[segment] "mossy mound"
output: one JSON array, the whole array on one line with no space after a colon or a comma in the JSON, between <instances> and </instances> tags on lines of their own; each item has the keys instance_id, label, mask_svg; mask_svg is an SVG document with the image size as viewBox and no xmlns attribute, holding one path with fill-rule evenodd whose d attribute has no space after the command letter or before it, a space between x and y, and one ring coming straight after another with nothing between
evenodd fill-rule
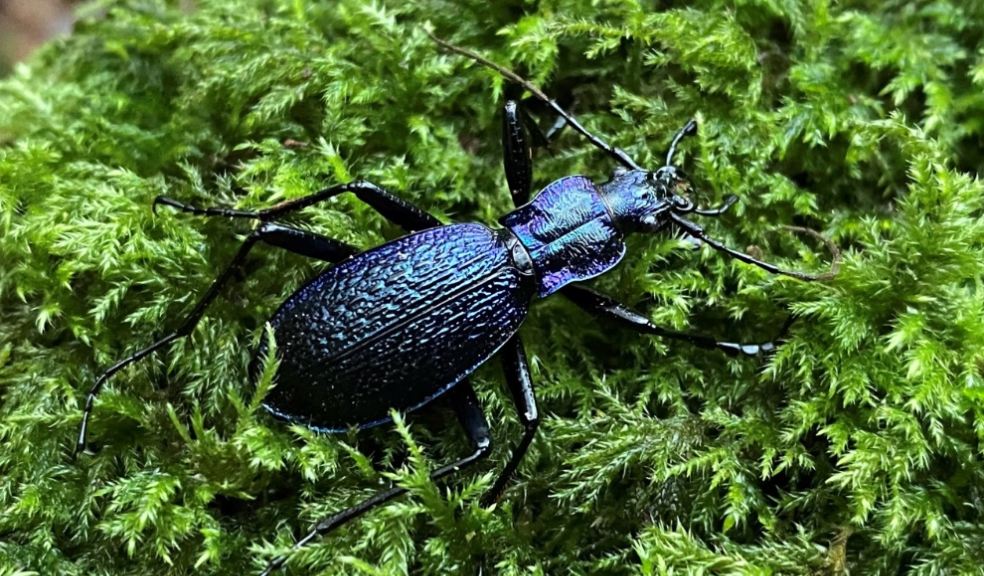
<instances>
[{"instance_id":1,"label":"mossy mound","mask_svg":"<svg viewBox=\"0 0 984 576\"><path fill-rule=\"evenodd\" d=\"M276 0L119 0L90 6L76 30L0 82L0 574L241 574L255 572L318 519L359 501L392 479L412 492L292 556L287 571L298 574L767 574L980 573L984 542L984 251L984 186L978 181L984 124L984 4L967 2L698 1L391 2ZM530 351L544 423L520 473L497 508L485 511L476 502L520 432L495 362L475 376L498 442L490 462L444 486L430 484L426 471L466 449L454 422L441 410L408 419L409 427L327 438L268 419L245 375L251 348L273 308L322 265L262 249L189 338L115 376L97 402L91 435L97 454L69 460L85 392L102 369L174 326L236 249L249 224L149 210L159 193L202 204L261 207L355 177L374 180L445 219L492 222L509 209L497 129L504 83L488 70L437 49L423 31L424 24L527 74L552 94L572 98L578 118L647 166L658 167L671 134L695 114L702 126L681 157L706 206L737 193L742 202L725 217L704 221L716 238L789 267L821 271L829 258L822 246L782 231L784 223L821 229L845 252L839 276L813 285L772 275L667 235L633 239L625 263L592 284L670 327L752 342L770 338L791 312L799 316L780 351L769 359L736 358L618 330L555 298L537 305L522 333ZM355 200L343 199L306 210L295 222L367 248L399 233ZM603 182L615 168L611 160L569 131L536 159L536 185L576 172Z\"/></svg>"}]
</instances>

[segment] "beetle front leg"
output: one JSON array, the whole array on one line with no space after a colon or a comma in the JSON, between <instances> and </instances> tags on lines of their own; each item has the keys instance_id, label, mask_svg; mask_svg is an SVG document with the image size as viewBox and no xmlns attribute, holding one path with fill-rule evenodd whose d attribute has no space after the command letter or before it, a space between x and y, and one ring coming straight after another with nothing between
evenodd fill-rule
<instances>
[{"instance_id":1,"label":"beetle front leg","mask_svg":"<svg viewBox=\"0 0 984 576\"><path fill-rule=\"evenodd\" d=\"M564 117L559 117L545 134L526 111L522 103L510 98L504 106L502 124L503 161L507 182L514 206L518 207L530 201L532 189L532 152L534 145L538 147L546 147L557 134L568 124Z\"/></svg>"},{"instance_id":2,"label":"beetle front leg","mask_svg":"<svg viewBox=\"0 0 984 576\"><path fill-rule=\"evenodd\" d=\"M744 355L753 357L774 352L777 346L775 340L754 344L739 343L720 341L710 337L679 332L656 326L645 316L606 296L584 287L571 285L561 288L561 293L578 306L587 311L613 320L636 331L672 339L681 340L703 349L720 350L732 356ZM780 336L784 334L795 318L791 315L780 330Z\"/></svg>"},{"instance_id":3,"label":"beetle front leg","mask_svg":"<svg viewBox=\"0 0 984 576\"><path fill-rule=\"evenodd\" d=\"M503 109L502 135L504 167L508 186L515 206L525 205L530 199L532 180L532 147L528 139L528 135L525 129L521 110L517 101L509 99Z\"/></svg>"},{"instance_id":4,"label":"beetle front leg","mask_svg":"<svg viewBox=\"0 0 984 576\"><path fill-rule=\"evenodd\" d=\"M346 192L351 192L386 219L409 232L440 226L441 222L429 213L409 202L368 181L359 180L353 182L331 186L309 195L279 203L271 207L255 211L250 211L221 207L199 207L167 197L159 196L154 201L154 207L161 204L198 215L257 219L263 221L269 221L289 213L297 211Z\"/></svg>"},{"instance_id":5,"label":"beetle front leg","mask_svg":"<svg viewBox=\"0 0 984 576\"><path fill-rule=\"evenodd\" d=\"M230 263L213 282L206 293L176 331L170 333L128 357L117 362L98 377L87 394L73 457L86 448L88 425L97 395L107 380L125 367L178 339L191 333L202 317L206 309L217 296L222 288L241 265L250 251L258 241L309 257L336 263L359 252L356 248L345 243L310 232L272 222L266 222L254 231L244 242Z\"/></svg>"},{"instance_id":6,"label":"beetle front leg","mask_svg":"<svg viewBox=\"0 0 984 576\"><path fill-rule=\"evenodd\" d=\"M481 503L485 507L498 500L527 452L540 422L535 396L525 351L519 336L515 335L503 348L502 357L505 375L520 421L524 428L523 436L513 451L509 460L487 493L483 497Z\"/></svg>"},{"instance_id":7,"label":"beetle front leg","mask_svg":"<svg viewBox=\"0 0 984 576\"><path fill-rule=\"evenodd\" d=\"M466 380L456 385L448 394L454 410L473 447L473 453L451 464L442 467L432 473L431 478L436 481L480 460L487 456L491 449L491 438L487 421L471 384ZM317 538L322 537L346 523L387 502L406 493L408 489L398 486L378 493L358 504L321 521L291 548L292 552L305 546ZM280 556L271 561L260 575L267 576L284 565L287 556Z\"/></svg>"}]
</instances>

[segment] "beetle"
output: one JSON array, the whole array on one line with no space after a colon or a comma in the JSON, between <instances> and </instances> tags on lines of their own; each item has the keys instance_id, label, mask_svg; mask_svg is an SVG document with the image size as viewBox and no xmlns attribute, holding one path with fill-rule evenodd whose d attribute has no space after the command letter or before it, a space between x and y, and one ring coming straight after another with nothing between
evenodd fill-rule
<instances>
[{"instance_id":1,"label":"beetle","mask_svg":"<svg viewBox=\"0 0 984 576\"><path fill-rule=\"evenodd\" d=\"M572 128L621 164L609 181L600 185L583 176L566 176L544 187L531 199L532 161L529 125L515 99L504 103L502 130L506 179L516 209L501 217L496 228L478 223L443 224L422 209L365 180L341 184L258 211L196 206L160 196L153 203L197 215L253 219L259 223L177 329L111 366L98 377L86 396L75 452L84 452L95 398L106 381L124 367L192 332L208 307L258 242L333 264L287 298L270 319L279 357L278 383L263 400L263 408L275 417L325 433L369 428L391 421L391 411L412 412L446 395L473 448L471 453L433 472L435 481L482 459L491 449L491 432L468 376L497 353L503 358L506 380L525 431L482 501L483 505L497 501L530 446L540 421L528 364L518 332L533 301L559 292L581 308L641 332L685 341L702 348L752 356L774 351L775 343L741 344L664 329L618 301L577 284L613 269L626 253L625 237L632 233L656 233L672 227L721 252L774 273L806 280L828 279L837 265L836 250L832 272L818 275L783 269L721 244L686 216L718 216L736 203L733 195L719 208L699 209L685 194L691 188L685 173L672 162L679 143L698 129L692 119L673 137L663 166L653 172L640 167L627 154L586 130L575 118L527 80L473 52L431 36L440 46L490 67L534 95ZM362 253L345 243L276 221L281 217L349 191L408 234ZM294 545L295 549L407 491L395 486L322 521ZM262 339L250 367L252 379L270 344ZM263 570L266 575L283 565L286 557L277 557Z\"/></svg>"}]
</instances>

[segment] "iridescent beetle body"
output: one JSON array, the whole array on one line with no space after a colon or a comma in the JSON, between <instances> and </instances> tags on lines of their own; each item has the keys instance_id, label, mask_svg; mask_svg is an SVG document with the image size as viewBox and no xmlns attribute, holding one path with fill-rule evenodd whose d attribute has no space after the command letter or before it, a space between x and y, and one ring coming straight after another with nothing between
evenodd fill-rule
<instances>
[{"instance_id":1,"label":"iridescent beetle body","mask_svg":"<svg viewBox=\"0 0 984 576\"><path fill-rule=\"evenodd\" d=\"M625 254L624 231L639 228L638 218L661 213L667 201L659 197L659 186L644 172L620 172L611 183L598 187L585 177L571 175L546 186L531 202L502 217L498 230L474 223L449 225L418 231L344 261L321 274L286 300L271 319L280 358L278 384L262 405L275 416L324 432L337 432L389 422L391 409L407 412L418 409L452 388L506 344L525 320L532 297L545 298L569 284L598 276L615 266ZM265 346L259 347L257 358L265 357Z\"/></svg>"},{"instance_id":2,"label":"iridescent beetle body","mask_svg":"<svg viewBox=\"0 0 984 576\"><path fill-rule=\"evenodd\" d=\"M422 407L457 384L502 347L525 320L534 291L530 268L516 264L509 249L510 235L479 224L457 224L419 231L374 249L332 267L287 299L271 319L279 356L278 385L265 398L263 406L275 416L327 433L374 426L389 421L391 409L407 412ZM262 346L256 357L263 358L266 350Z\"/></svg>"},{"instance_id":3,"label":"iridescent beetle body","mask_svg":"<svg viewBox=\"0 0 984 576\"><path fill-rule=\"evenodd\" d=\"M489 427L468 376L494 354L502 356L506 379L525 432L482 502L497 500L532 442L539 420L533 386L519 331L533 300L559 293L588 311L644 333L686 341L698 347L754 356L774 350L774 343L740 344L671 331L652 324L646 316L578 284L612 269L626 256L625 237L631 233L653 233L672 227L717 250L771 272L809 280L830 277L785 270L724 246L687 219L687 215L718 216L736 201L732 196L719 209L699 209L684 195L690 182L671 162L680 139L697 131L693 120L674 136L665 165L654 172L641 168L626 153L605 143L529 82L471 52L436 39L440 45L493 68L543 101L571 127L622 165L608 182L597 185L584 176L567 176L548 185L531 200L532 162L525 121L515 101L508 101L504 107L503 140L507 183L517 209L503 216L496 227L473 223L445 225L423 210L366 181L342 184L256 212L225 208L201 208L163 197L154 202L200 215L255 219L260 223L179 328L105 370L88 392L75 452L83 451L95 397L107 379L124 367L190 333L219 292L258 242L335 264L292 294L270 319L279 358L277 384L263 400L263 407L276 417L328 433L387 423L392 410L413 411L446 394L473 447L473 453L432 472L437 480L487 456L491 446ZM362 253L345 243L276 221L278 217L328 199L349 191L408 233L403 237ZM295 547L300 546L406 491L395 486L318 523ZM264 340L257 351L250 372L254 378L270 343ZM285 563L284 556L268 564L265 575Z\"/></svg>"}]
</instances>

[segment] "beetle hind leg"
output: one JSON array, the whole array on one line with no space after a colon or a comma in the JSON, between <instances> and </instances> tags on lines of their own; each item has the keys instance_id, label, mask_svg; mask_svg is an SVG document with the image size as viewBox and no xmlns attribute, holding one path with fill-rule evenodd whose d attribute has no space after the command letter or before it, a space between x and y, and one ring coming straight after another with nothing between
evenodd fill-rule
<instances>
[{"instance_id":1,"label":"beetle hind leg","mask_svg":"<svg viewBox=\"0 0 984 576\"><path fill-rule=\"evenodd\" d=\"M190 334L201 319L206 309L245 260L249 252L258 241L309 257L332 262L338 262L356 253L358 249L345 243L310 232L272 222L266 222L252 233L243 243L233 259L213 282L206 293L177 329L135 353L117 362L101 374L95 381L87 393L73 457L86 449L88 428L96 397L108 379L127 366L180 338Z\"/></svg>"},{"instance_id":2,"label":"beetle hind leg","mask_svg":"<svg viewBox=\"0 0 984 576\"><path fill-rule=\"evenodd\" d=\"M487 421L473 389L468 381L463 381L447 392L453 408L473 447L473 452L462 458L433 472L430 478L437 480L447 476L481 460L488 455L491 449L491 438ZM295 543L291 550L296 551L318 538L324 536L350 521L389 501L406 493L406 488L396 486L380 492L358 504L318 522L311 531ZM261 576L268 576L285 564L288 556L280 556L271 561L263 571Z\"/></svg>"}]
</instances>

